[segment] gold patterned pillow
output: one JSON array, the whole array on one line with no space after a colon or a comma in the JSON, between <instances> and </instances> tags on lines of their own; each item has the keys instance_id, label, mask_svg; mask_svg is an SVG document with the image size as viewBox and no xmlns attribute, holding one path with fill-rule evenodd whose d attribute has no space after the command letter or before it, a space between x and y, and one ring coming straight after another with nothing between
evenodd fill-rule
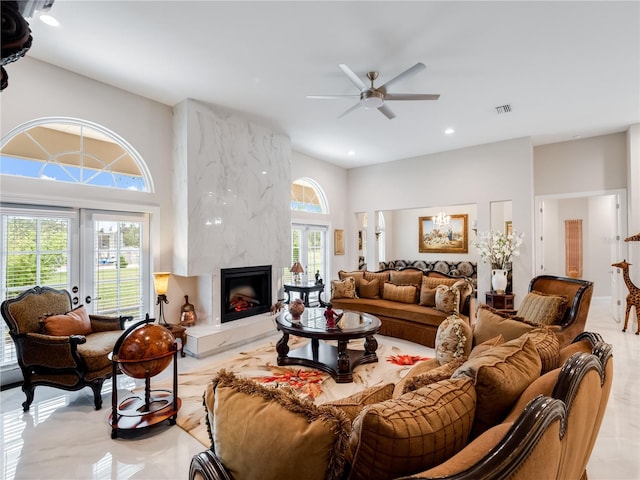
<instances>
[{"instance_id":1,"label":"gold patterned pillow","mask_svg":"<svg viewBox=\"0 0 640 480\"><path fill-rule=\"evenodd\" d=\"M476 321L473 332L474 345L480 344L501 334L506 342L519 337L535 328L532 324L524 322L522 318L503 314L482 303L477 312Z\"/></svg>"},{"instance_id":2,"label":"gold patterned pillow","mask_svg":"<svg viewBox=\"0 0 640 480\"><path fill-rule=\"evenodd\" d=\"M436 287L430 287L428 280L429 277L423 276L420 292L419 304L422 306L435 307L436 303L435 302Z\"/></svg>"},{"instance_id":3,"label":"gold patterned pillow","mask_svg":"<svg viewBox=\"0 0 640 480\"><path fill-rule=\"evenodd\" d=\"M323 405L330 405L338 408L345 412L348 418L352 421L356 418L365 406L385 401L391 399L394 389L394 383L388 383L388 384L373 386L344 398L324 403Z\"/></svg>"},{"instance_id":4,"label":"gold patterned pillow","mask_svg":"<svg viewBox=\"0 0 640 480\"><path fill-rule=\"evenodd\" d=\"M435 340L435 350L436 358L441 366L457 359L467 357L470 353L472 348L473 336L472 330L470 326L466 321L454 314L452 314L443 321L438 327Z\"/></svg>"},{"instance_id":5,"label":"gold patterned pillow","mask_svg":"<svg viewBox=\"0 0 640 480\"><path fill-rule=\"evenodd\" d=\"M406 285L408 284L421 285L422 279L424 276L422 271L412 270L406 270L402 271L391 271L390 274L389 281L397 285Z\"/></svg>"},{"instance_id":6,"label":"gold patterned pillow","mask_svg":"<svg viewBox=\"0 0 640 480\"><path fill-rule=\"evenodd\" d=\"M412 391L414 391L440 381L449 379L451 376L467 359L466 357L460 357L421 374L413 376L406 381L403 386L403 394Z\"/></svg>"},{"instance_id":7,"label":"gold patterned pillow","mask_svg":"<svg viewBox=\"0 0 640 480\"><path fill-rule=\"evenodd\" d=\"M436 294L435 298L436 302L435 308L438 310L448 314L457 313L459 308L460 293L458 289L452 286L440 285L436 289Z\"/></svg>"},{"instance_id":8,"label":"gold patterned pillow","mask_svg":"<svg viewBox=\"0 0 640 480\"><path fill-rule=\"evenodd\" d=\"M357 298L356 293L356 280L352 277L345 277L345 280L335 280L331 281L331 299L348 298Z\"/></svg>"},{"instance_id":9,"label":"gold patterned pillow","mask_svg":"<svg viewBox=\"0 0 640 480\"><path fill-rule=\"evenodd\" d=\"M448 278L432 276L425 276L423 281L428 288L435 288L439 285L446 285L451 286L455 284L459 279L452 278Z\"/></svg>"},{"instance_id":10,"label":"gold patterned pillow","mask_svg":"<svg viewBox=\"0 0 640 480\"><path fill-rule=\"evenodd\" d=\"M364 279L369 280L377 279L379 283L379 296L382 297L383 295L384 282L389 281L390 273L389 271L376 272L366 271L364 273Z\"/></svg>"},{"instance_id":11,"label":"gold patterned pillow","mask_svg":"<svg viewBox=\"0 0 640 480\"><path fill-rule=\"evenodd\" d=\"M527 294L523 300L518 311L518 315L530 322L547 325L558 324L562 321L567 305L568 300L566 296L546 294L534 291Z\"/></svg>"},{"instance_id":12,"label":"gold patterned pillow","mask_svg":"<svg viewBox=\"0 0 640 480\"><path fill-rule=\"evenodd\" d=\"M414 285L396 285L390 282L385 282L384 285L383 294L382 298L386 300L394 301L402 303L416 303L417 295L417 287Z\"/></svg>"}]
</instances>

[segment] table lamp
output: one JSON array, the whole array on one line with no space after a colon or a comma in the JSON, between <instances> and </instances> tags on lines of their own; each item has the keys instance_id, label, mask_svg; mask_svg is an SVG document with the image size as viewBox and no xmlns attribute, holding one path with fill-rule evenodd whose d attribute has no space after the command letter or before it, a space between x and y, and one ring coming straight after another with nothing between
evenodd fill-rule
<instances>
[{"instance_id":1,"label":"table lamp","mask_svg":"<svg viewBox=\"0 0 640 480\"><path fill-rule=\"evenodd\" d=\"M157 296L157 300L156 305L159 305L159 315L158 320L160 324L161 321L164 326L168 325L164 316L163 308L163 304L168 304L169 302L166 295L168 287L168 283L171 272L157 272L153 273L154 279L154 286Z\"/></svg>"},{"instance_id":2,"label":"table lamp","mask_svg":"<svg viewBox=\"0 0 640 480\"><path fill-rule=\"evenodd\" d=\"M294 275L294 283L299 285L300 281L300 273L304 273L304 269L300 262L296 261L292 266L290 270Z\"/></svg>"}]
</instances>

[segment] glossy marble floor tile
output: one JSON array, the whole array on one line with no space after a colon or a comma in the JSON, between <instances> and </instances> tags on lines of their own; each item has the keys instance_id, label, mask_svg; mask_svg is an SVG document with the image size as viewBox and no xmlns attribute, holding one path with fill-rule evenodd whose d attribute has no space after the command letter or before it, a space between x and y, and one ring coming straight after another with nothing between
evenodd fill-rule
<instances>
[{"instance_id":1,"label":"glossy marble floor tile","mask_svg":"<svg viewBox=\"0 0 640 480\"><path fill-rule=\"evenodd\" d=\"M30 412L23 413L21 406L25 396L19 388L3 391L0 396L1 439L0 450L0 474L2 479L58 479L62 480L107 479L127 479L150 480L187 478L191 457L205 448L179 427L165 424L155 427L142 434L122 434L116 439L111 439L108 418L111 402L111 381L107 381L103 390L103 408L99 412L94 410L91 390L87 388L79 392L70 392L38 386ZM621 333L621 326L610 317L607 299L593 299L586 330L599 332L614 348L614 380L607 410L588 468L589 480L640 480L640 336L634 335L635 324L625 333ZM179 360L179 371L193 370L221 360L240 351L250 349L250 344L227 352L200 360L189 357ZM129 378L122 376L118 380L118 391L122 398L137 384ZM255 342L255 347L264 343L272 337Z\"/></svg>"}]
</instances>

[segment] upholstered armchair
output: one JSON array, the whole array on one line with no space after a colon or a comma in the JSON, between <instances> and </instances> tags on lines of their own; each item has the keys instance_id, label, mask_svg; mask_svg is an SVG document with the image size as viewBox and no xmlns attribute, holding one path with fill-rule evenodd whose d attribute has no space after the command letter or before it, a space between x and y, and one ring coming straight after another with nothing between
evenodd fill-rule
<instances>
[{"instance_id":1,"label":"upholstered armchair","mask_svg":"<svg viewBox=\"0 0 640 480\"><path fill-rule=\"evenodd\" d=\"M115 343L122 333L124 323L129 317L119 317L88 315L82 305L72 310L71 296L68 291L36 286L11 299L5 300L0 307L2 316L9 328L9 332L15 344L18 362L24 377L22 388L27 398L23 405L24 411L28 411L33 400L36 386L43 385L74 391L88 386L93 390L95 409L99 410L102 405L101 391L104 381L111 377L112 367L108 354L112 351Z\"/></svg>"}]
</instances>

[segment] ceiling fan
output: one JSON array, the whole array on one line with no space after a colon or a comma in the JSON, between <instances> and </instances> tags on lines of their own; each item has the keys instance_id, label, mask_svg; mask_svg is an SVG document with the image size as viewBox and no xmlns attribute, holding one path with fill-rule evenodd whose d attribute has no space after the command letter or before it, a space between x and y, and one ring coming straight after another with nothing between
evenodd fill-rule
<instances>
[{"instance_id":1,"label":"ceiling fan","mask_svg":"<svg viewBox=\"0 0 640 480\"><path fill-rule=\"evenodd\" d=\"M374 82L378 76L378 71L369 71L366 75L371 84L369 88L346 64L340 64L339 67L344 73L360 90L360 94L344 95L308 95L307 98L318 99L360 98L359 102L341 114L338 119L360 108L376 108L390 120L396 117L392 110L384 103L387 101L437 100L440 94L419 94L391 93L387 90L394 84L408 77L417 73L425 68L424 63L417 63L379 87L374 87Z\"/></svg>"}]
</instances>

